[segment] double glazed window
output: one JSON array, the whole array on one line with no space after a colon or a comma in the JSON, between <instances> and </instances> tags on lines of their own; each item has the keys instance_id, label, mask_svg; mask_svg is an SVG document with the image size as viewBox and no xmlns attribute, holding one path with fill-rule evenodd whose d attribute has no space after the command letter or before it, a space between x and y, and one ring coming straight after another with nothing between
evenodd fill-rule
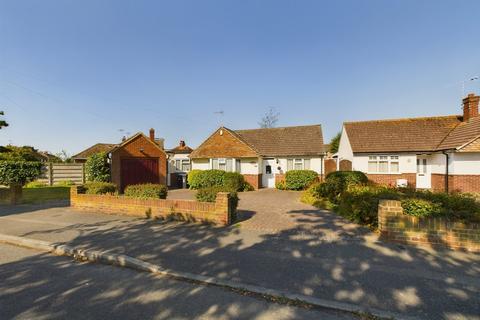
<instances>
[{"instance_id":1,"label":"double glazed window","mask_svg":"<svg viewBox=\"0 0 480 320\"><path fill-rule=\"evenodd\" d=\"M176 171L186 172L190 171L190 160L188 159L176 159L175 162L175 167Z\"/></svg>"},{"instance_id":2,"label":"double glazed window","mask_svg":"<svg viewBox=\"0 0 480 320\"><path fill-rule=\"evenodd\" d=\"M376 156L369 156L368 165L368 173L399 173L399 156L390 156L382 155Z\"/></svg>"},{"instance_id":3,"label":"double glazed window","mask_svg":"<svg viewBox=\"0 0 480 320\"><path fill-rule=\"evenodd\" d=\"M287 159L287 171L292 170L309 170L310 168L310 159L295 158L293 159Z\"/></svg>"},{"instance_id":4,"label":"double glazed window","mask_svg":"<svg viewBox=\"0 0 480 320\"><path fill-rule=\"evenodd\" d=\"M214 158L212 159L211 160L211 165L212 169L222 170L228 172L234 172L232 171L240 172L240 159L224 158ZM235 164L235 169L234 167Z\"/></svg>"}]
</instances>

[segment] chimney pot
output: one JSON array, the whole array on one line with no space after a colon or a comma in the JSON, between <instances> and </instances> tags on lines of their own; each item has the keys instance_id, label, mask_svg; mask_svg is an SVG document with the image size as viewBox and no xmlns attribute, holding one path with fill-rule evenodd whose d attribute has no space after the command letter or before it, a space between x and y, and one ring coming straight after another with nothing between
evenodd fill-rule
<instances>
[{"instance_id":1,"label":"chimney pot","mask_svg":"<svg viewBox=\"0 0 480 320\"><path fill-rule=\"evenodd\" d=\"M179 146L181 147L185 147L185 141L184 140L180 140Z\"/></svg>"},{"instance_id":2,"label":"chimney pot","mask_svg":"<svg viewBox=\"0 0 480 320\"><path fill-rule=\"evenodd\" d=\"M479 114L479 106L480 96L476 96L475 94L471 93L467 95L467 97L463 99L463 121L467 121L472 118L477 117Z\"/></svg>"},{"instance_id":3,"label":"chimney pot","mask_svg":"<svg viewBox=\"0 0 480 320\"><path fill-rule=\"evenodd\" d=\"M155 142L155 131L152 127L149 131L149 136L151 140L151 141Z\"/></svg>"}]
</instances>

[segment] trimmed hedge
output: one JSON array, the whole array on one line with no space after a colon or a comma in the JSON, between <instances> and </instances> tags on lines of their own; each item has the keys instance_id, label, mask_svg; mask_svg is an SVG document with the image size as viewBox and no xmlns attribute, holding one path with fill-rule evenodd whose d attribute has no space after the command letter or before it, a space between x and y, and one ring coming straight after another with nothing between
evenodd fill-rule
<instances>
[{"instance_id":1,"label":"trimmed hedge","mask_svg":"<svg viewBox=\"0 0 480 320\"><path fill-rule=\"evenodd\" d=\"M166 199L167 195L167 186L160 184L154 184L149 183L145 184L130 185L125 188L124 193L125 196L144 199L148 199L152 198L157 199Z\"/></svg>"},{"instance_id":2,"label":"trimmed hedge","mask_svg":"<svg viewBox=\"0 0 480 320\"><path fill-rule=\"evenodd\" d=\"M303 190L307 188L318 180L318 175L316 171L310 170L291 170L286 172L285 179L285 188L289 190Z\"/></svg>"},{"instance_id":3,"label":"trimmed hedge","mask_svg":"<svg viewBox=\"0 0 480 320\"><path fill-rule=\"evenodd\" d=\"M226 172L222 170L214 170L193 170L189 172L188 177L188 183L191 189L199 189L213 187L224 187L230 190L239 191L246 191L250 190L250 185L246 184L243 177L240 173L234 172Z\"/></svg>"},{"instance_id":4,"label":"trimmed hedge","mask_svg":"<svg viewBox=\"0 0 480 320\"><path fill-rule=\"evenodd\" d=\"M234 209L236 209L238 205L239 200L237 192L222 186L212 186L214 187L203 188L198 190L196 195L196 199L199 201L204 202L215 202L217 194L217 193L222 192L227 192L230 194L230 198L233 200L232 203Z\"/></svg>"},{"instance_id":5,"label":"trimmed hedge","mask_svg":"<svg viewBox=\"0 0 480 320\"><path fill-rule=\"evenodd\" d=\"M36 179L42 174L42 162L14 161L0 161L0 184L9 186L12 185L23 185Z\"/></svg>"},{"instance_id":6,"label":"trimmed hedge","mask_svg":"<svg viewBox=\"0 0 480 320\"><path fill-rule=\"evenodd\" d=\"M98 195L105 194L115 194L117 191L116 185L112 183L106 182L101 182L95 181L97 182L88 182L85 184L83 186L86 194L94 194Z\"/></svg>"}]
</instances>

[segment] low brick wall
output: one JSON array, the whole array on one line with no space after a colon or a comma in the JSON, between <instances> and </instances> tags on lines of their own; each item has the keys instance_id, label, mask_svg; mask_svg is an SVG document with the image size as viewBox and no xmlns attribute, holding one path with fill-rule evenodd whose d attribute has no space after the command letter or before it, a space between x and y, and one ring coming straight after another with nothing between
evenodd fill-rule
<instances>
[{"instance_id":1,"label":"low brick wall","mask_svg":"<svg viewBox=\"0 0 480 320\"><path fill-rule=\"evenodd\" d=\"M408 183L408 186L411 187L415 188L416 186L416 174L414 173L405 173L403 174L366 174L369 180L370 180L380 185L395 187L398 179L406 179Z\"/></svg>"},{"instance_id":2,"label":"low brick wall","mask_svg":"<svg viewBox=\"0 0 480 320\"><path fill-rule=\"evenodd\" d=\"M392 200L380 200L378 211L378 218L379 228L382 238L391 241L409 244L440 246L456 249L461 249L476 252L480 252L480 224L470 223L451 222L444 218L434 218L430 217L422 218L405 215L400 201Z\"/></svg>"},{"instance_id":3,"label":"low brick wall","mask_svg":"<svg viewBox=\"0 0 480 320\"><path fill-rule=\"evenodd\" d=\"M122 196L110 195L93 195L78 193L78 186L72 186L70 194L70 205L75 209L86 211L91 211L108 214L121 214L142 217L160 218L180 220L196 222L207 222L222 225L230 225L234 219L235 211L228 193L222 192L217 194L216 202L212 203L208 202L200 202L193 200L175 200L153 199L139 199Z\"/></svg>"}]
</instances>

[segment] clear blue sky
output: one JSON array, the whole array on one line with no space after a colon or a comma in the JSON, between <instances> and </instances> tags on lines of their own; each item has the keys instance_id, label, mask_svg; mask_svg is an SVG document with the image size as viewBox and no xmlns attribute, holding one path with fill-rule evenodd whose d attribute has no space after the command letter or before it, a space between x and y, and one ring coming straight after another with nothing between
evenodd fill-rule
<instances>
[{"instance_id":1,"label":"clear blue sky","mask_svg":"<svg viewBox=\"0 0 480 320\"><path fill-rule=\"evenodd\" d=\"M393 1L263 1L254 0L182 1L76 1L0 0L0 110L4 110L10 127L0 130L0 144L32 145L42 150L77 152L97 142L118 142L123 134L118 129L133 133L154 127L170 148L180 139L195 147L222 123L233 129L255 128L263 113L272 106L280 112L280 126L322 123L327 142L340 129L343 121L352 120L453 114L460 113L462 80L480 73L480 1ZM467 83L467 91L480 92L480 81ZM223 121L213 112L224 109Z\"/></svg>"}]
</instances>

